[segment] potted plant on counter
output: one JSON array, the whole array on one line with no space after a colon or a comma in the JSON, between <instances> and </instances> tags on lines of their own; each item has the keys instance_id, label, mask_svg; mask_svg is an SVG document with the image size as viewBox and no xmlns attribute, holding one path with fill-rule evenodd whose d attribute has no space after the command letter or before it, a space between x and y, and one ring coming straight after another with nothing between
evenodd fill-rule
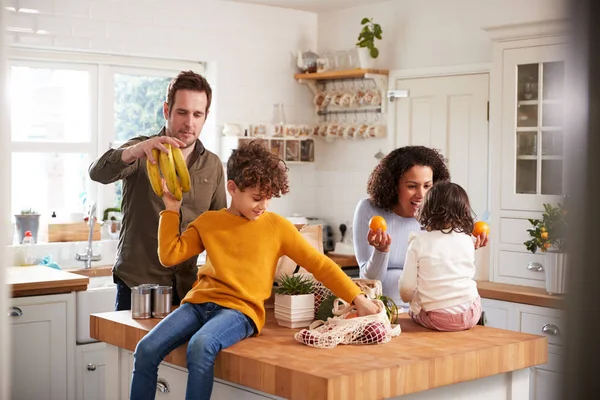
<instances>
[{"instance_id":1,"label":"potted plant on counter","mask_svg":"<svg viewBox=\"0 0 600 400\"><path fill-rule=\"evenodd\" d=\"M356 45L358 46L358 51L360 66L364 69L373 68L374 61L379 55L379 50L375 44L375 40L382 40L382 29L380 25L373 22L373 18L363 18L361 21L362 28L359 34Z\"/></svg>"},{"instance_id":2,"label":"potted plant on counter","mask_svg":"<svg viewBox=\"0 0 600 400\"><path fill-rule=\"evenodd\" d=\"M39 222L40 214L32 208L27 209L23 209L20 214L16 214L15 217L16 228L18 232L19 244L21 244L24 238L25 232L30 231L32 235L34 243L37 243L38 237L39 226Z\"/></svg>"},{"instance_id":3,"label":"potted plant on counter","mask_svg":"<svg viewBox=\"0 0 600 400\"><path fill-rule=\"evenodd\" d=\"M279 325L293 328L308 327L314 318L314 294L313 292L314 280L311 274L305 274L298 273L290 275L284 274L279 277L275 291L274 311L276 319Z\"/></svg>"},{"instance_id":4,"label":"potted plant on counter","mask_svg":"<svg viewBox=\"0 0 600 400\"><path fill-rule=\"evenodd\" d=\"M545 272L545 279L546 289L549 294L565 294L566 284L567 256L566 247L567 226L566 221L567 211L560 203L555 207L550 204L543 204L544 208L542 219L528 219L533 228L526 230L532 238L524 243L527 249L532 253L536 253L538 249L545 254L545 259L543 265L537 266L538 270Z\"/></svg>"}]
</instances>

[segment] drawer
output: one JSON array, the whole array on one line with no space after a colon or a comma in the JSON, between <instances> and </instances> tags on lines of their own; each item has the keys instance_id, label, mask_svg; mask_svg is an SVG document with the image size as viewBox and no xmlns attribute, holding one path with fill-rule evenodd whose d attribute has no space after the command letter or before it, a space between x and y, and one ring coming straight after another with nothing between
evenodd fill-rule
<instances>
[{"instance_id":1,"label":"drawer","mask_svg":"<svg viewBox=\"0 0 600 400\"><path fill-rule=\"evenodd\" d=\"M545 282L545 275L543 271L537 271L538 267L543 267L545 262L545 258L543 254L535 254L528 252L522 252L507 250L500 250L498 259L499 263L498 268L498 273L500 276L520 278Z\"/></svg>"},{"instance_id":2,"label":"drawer","mask_svg":"<svg viewBox=\"0 0 600 400\"><path fill-rule=\"evenodd\" d=\"M509 244L524 245L523 243L531 238L527 230L532 227L528 220L524 218L500 218L500 242L504 244Z\"/></svg>"},{"instance_id":3,"label":"drawer","mask_svg":"<svg viewBox=\"0 0 600 400\"><path fill-rule=\"evenodd\" d=\"M548 338L548 344L563 345L566 332L566 324L564 319L555 317L531 313L529 312L521 312L520 317L521 332L545 336Z\"/></svg>"}]
</instances>

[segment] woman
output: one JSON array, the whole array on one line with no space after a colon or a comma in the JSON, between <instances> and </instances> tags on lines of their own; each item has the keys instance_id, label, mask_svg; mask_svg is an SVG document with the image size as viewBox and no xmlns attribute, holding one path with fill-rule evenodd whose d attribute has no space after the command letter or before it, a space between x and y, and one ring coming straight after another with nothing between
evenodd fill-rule
<instances>
[{"instance_id":1,"label":"woman","mask_svg":"<svg viewBox=\"0 0 600 400\"><path fill-rule=\"evenodd\" d=\"M401 277L407 250L409 233L421 231L420 225L415 216L420 207L426 193L437 182L450 180L450 175L442 155L436 150L422 146L406 146L394 150L382 159L372 172L368 181L367 190L369 197L361 200L356 207L353 223L353 235L355 252L360 269L360 278L381 280L384 294L394 300L398 306L407 309L409 305L402 302L399 295L398 282ZM376 215L384 217L387 223L386 233L380 230L374 231L369 228L369 220ZM475 239L475 249L487 245L488 236L484 233Z\"/></svg>"}]
</instances>

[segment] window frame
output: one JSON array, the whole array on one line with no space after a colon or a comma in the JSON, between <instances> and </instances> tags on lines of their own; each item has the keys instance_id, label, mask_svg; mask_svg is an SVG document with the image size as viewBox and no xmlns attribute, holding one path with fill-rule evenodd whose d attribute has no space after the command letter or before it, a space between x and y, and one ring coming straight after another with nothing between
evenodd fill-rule
<instances>
[{"instance_id":1,"label":"window frame","mask_svg":"<svg viewBox=\"0 0 600 400\"><path fill-rule=\"evenodd\" d=\"M90 94L90 138L88 142L50 141L12 141L12 129L10 135L10 154L19 152L60 153L86 153L91 161L95 160L112 147L119 147L124 142L117 142L115 136L114 111L114 74L120 74L171 77L183 70L192 70L206 77L206 63L184 60L173 60L144 57L134 57L86 52L47 50L9 47L7 60L9 85L12 66L82 70L90 72L91 89ZM114 206L115 184L105 185L93 182L88 176L86 183L86 189L91 200L97 203L97 216L101 217L102 212L105 208ZM49 215L40 221L42 226L48 221ZM9 173L11 191L12 189L12 169ZM10 216L12 220L13 205L11 198ZM8 112L9 126L11 126L11 113ZM11 162L8 168L12 168Z\"/></svg>"}]
</instances>

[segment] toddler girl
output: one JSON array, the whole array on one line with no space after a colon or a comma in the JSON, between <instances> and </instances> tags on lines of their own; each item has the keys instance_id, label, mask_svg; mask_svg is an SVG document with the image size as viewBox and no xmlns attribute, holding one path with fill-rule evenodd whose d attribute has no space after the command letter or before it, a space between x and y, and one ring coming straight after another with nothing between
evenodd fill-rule
<instances>
[{"instance_id":1,"label":"toddler girl","mask_svg":"<svg viewBox=\"0 0 600 400\"><path fill-rule=\"evenodd\" d=\"M474 259L475 247L471 234L474 222L472 211L467 194L461 186L450 182L438 182L428 191L417 217L423 231L410 234L404 270L399 282L400 295L403 301L410 303L409 314L414 321L427 328L442 331L457 331L469 329L478 323L481 316L481 302L474 279L475 271Z\"/></svg>"}]
</instances>

